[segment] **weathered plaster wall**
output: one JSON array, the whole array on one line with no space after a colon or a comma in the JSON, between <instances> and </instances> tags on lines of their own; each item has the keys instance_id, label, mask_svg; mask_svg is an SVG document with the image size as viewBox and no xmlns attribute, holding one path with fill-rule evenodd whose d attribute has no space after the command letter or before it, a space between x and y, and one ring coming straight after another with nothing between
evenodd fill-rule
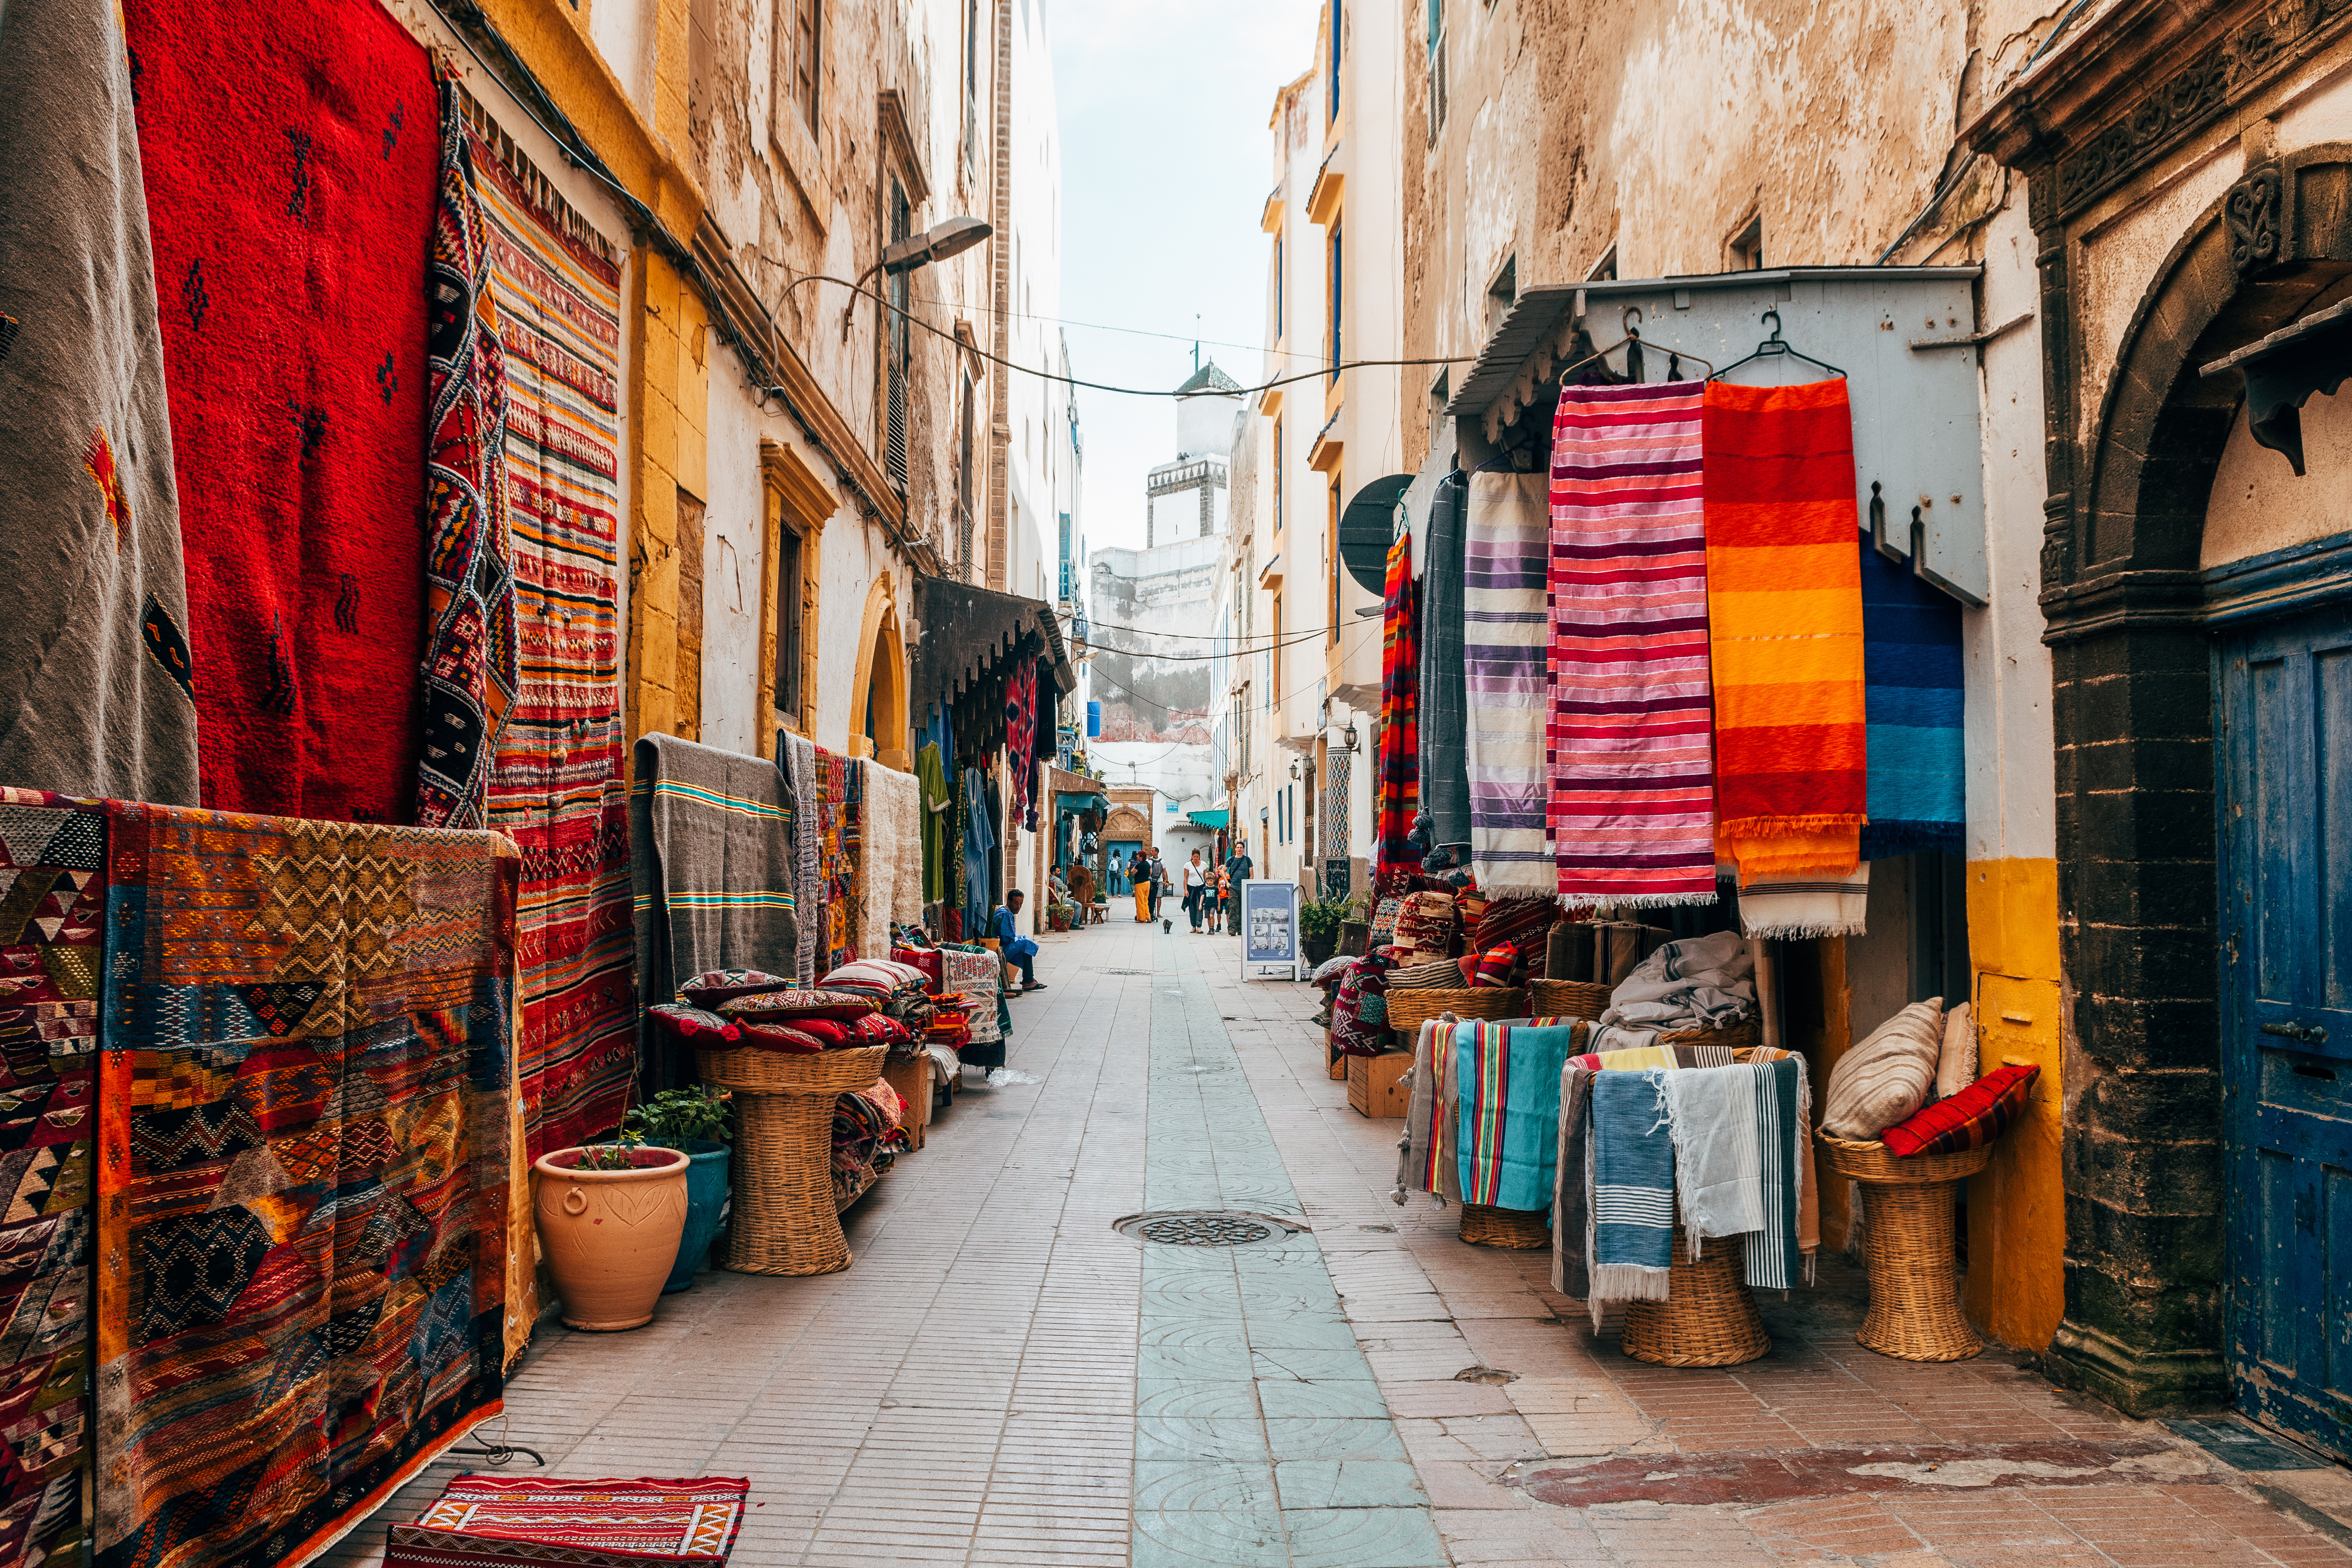
<instances>
[{"instance_id":1,"label":"weathered plaster wall","mask_svg":"<svg viewBox=\"0 0 2352 1568\"><path fill-rule=\"evenodd\" d=\"M772 750L772 735L761 736L772 721L758 705L763 579L768 567L764 555L764 504L758 447L762 421L731 353L721 349L709 388L709 488L704 521L703 628L701 683L702 743L754 756Z\"/></svg>"}]
</instances>

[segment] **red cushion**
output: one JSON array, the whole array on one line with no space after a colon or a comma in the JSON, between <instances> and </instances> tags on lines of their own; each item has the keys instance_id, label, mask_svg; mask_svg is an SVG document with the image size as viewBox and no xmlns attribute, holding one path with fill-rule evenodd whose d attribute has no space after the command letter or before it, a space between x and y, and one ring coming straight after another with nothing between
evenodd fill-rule
<instances>
[{"instance_id":1,"label":"red cushion","mask_svg":"<svg viewBox=\"0 0 2352 1568\"><path fill-rule=\"evenodd\" d=\"M690 1003L700 1007L709 1008L735 996L793 986L797 983L790 976L779 976L754 970L722 970L707 972L681 984L677 991Z\"/></svg>"},{"instance_id":2,"label":"red cushion","mask_svg":"<svg viewBox=\"0 0 2352 1568\"><path fill-rule=\"evenodd\" d=\"M913 1034L902 1021L879 1014L860 1017L848 1026L862 1044L898 1046L912 1043Z\"/></svg>"},{"instance_id":3,"label":"red cushion","mask_svg":"<svg viewBox=\"0 0 2352 1568\"><path fill-rule=\"evenodd\" d=\"M1897 1157L1962 1152L1989 1145L2010 1123L2022 1114L2040 1068L2030 1065L2005 1065L1949 1098L1927 1106L1901 1124L1883 1131L1880 1141Z\"/></svg>"},{"instance_id":4,"label":"red cushion","mask_svg":"<svg viewBox=\"0 0 2352 1568\"><path fill-rule=\"evenodd\" d=\"M803 1028L777 1022L738 1021L740 1037L737 1043L740 1047L793 1054L816 1054L826 1048L826 1044Z\"/></svg>"},{"instance_id":5,"label":"red cushion","mask_svg":"<svg viewBox=\"0 0 2352 1568\"><path fill-rule=\"evenodd\" d=\"M736 1022L711 1012L680 1004L662 1004L647 1007L646 1014L664 1033L701 1048L711 1048L720 1042L736 1040L740 1031Z\"/></svg>"},{"instance_id":6,"label":"red cushion","mask_svg":"<svg viewBox=\"0 0 2352 1568\"><path fill-rule=\"evenodd\" d=\"M827 1047L845 1047L856 1042L856 1036L854 1024L830 1019L803 1017L793 1020L791 1026L814 1037Z\"/></svg>"},{"instance_id":7,"label":"red cushion","mask_svg":"<svg viewBox=\"0 0 2352 1568\"><path fill-rule=\"evenodd\" d=\"M716 1005L719 1012L739 1019L764 1015L773 1018L814 1018L853 1019L876 1011L874 1000L851 993L822 989L777 990L730 998Z\"/></svg>"}]
</instances>

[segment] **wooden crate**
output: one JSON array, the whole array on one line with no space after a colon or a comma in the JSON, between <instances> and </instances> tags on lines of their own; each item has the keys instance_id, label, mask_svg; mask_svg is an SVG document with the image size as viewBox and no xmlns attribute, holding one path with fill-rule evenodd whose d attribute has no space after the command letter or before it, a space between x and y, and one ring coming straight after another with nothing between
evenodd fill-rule
<instances>
[{"instance_id":1,"label":"wooden crate","mask_svg":"<svg viewBox=\"0 0 2352 1568\"><path fill-rule=\"evenodd\" d=\"M1325 1031L1325 1039L1329 1078L1333 1080L1344 1081L1348 1075L1346 1057L1339 1053L1333 1044L1332 1030L1327 1027Z\"/></svg>"},{"instance_id":2,"label":"wooden crate","mask_svg":"<svg viewBox=\"0 0 2352 1568\"><path fill-rule=\"evenodd\" d=\"M928 1126L931 1119L933 1097L932 1087L933 1064L928 1053L908 1060L886 1062L882 1075L905 1102L904 1121L910 1152L924 1147Z\"/></svg>"},{"instance_id":3,"label":"wooden crate","mask_svg":"<svg viewBox=\"0 0 2352 1568\"><path fill-rule=\"evenodd\" d=\"M1411 1089L1401 1080L1412 1063L1412 1053L1399 1051L1374 1057L1349 1056L1346 1058L1349 1106L1369 1119L1401 1119L1406 1114Z\"/></svg>"}]
</instances>

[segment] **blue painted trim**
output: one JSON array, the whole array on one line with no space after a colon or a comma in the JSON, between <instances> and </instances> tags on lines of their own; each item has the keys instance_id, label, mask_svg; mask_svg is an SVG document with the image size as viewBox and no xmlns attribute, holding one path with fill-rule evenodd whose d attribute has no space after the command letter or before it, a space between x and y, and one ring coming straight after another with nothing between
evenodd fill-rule
<instances>
[{"instance_id":1,"label":"blue painted trim","mask_svg":"<svg viewBox=\"0 0 2352 1568\"><path fill-rule=\"evenodd\" d=\"M2225 625L2314 607L2352 597L2352 531L2347 531L2204 570L2205 619L2212 625Z\"/></svg>"}]
</instances>

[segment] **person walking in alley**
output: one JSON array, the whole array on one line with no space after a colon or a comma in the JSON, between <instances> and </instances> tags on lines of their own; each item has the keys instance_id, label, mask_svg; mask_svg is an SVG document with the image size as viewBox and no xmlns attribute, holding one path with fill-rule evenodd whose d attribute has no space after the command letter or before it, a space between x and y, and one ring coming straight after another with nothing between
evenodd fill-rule
<instances>
[{"instance_id":1,"label":"person walking in alley","mask_svg":"<svg viewBox=\"0 0 2352 1568\"><path fill-rule=\"evenodd\" d=\"M1036 980L1034 972L1034 959L1039 950L1034 940L1019 934L1016 919L1024 904L1024 895L1021 889L1015 889L1007 892L1005 903L995 910L990 920L987 934L998 941L1001 958L1020 971L1023 978L1022 992L1045 989L1045 984Z\"/></svg>"},{"instance_id":2,"label":"person walking in alley","mask_svg":"<svg viewBox=\"0 0 2352 1568\"><path fill-rule=\"evenodd\" d=\"M1238 930L1243 884L1252 876L1253 862L1248 853L1246 838L1236 838L1224 868L1228 879L1229 897L1227 930L1229 933Z\"/></svg>"},{"instance_id":3,"label":"person walking in alley","mask_svg":"<svg viewBox=\"0 0 2352 1568\"><path fill-rule=\"evenodd\" d=\"M1154 918L1159 918L1165 932L1172 931L1172 918L1161 914L1161 906L1169 886L1169 876L1157 845L1151 847L1149 868L1151 889L1151 913Z\"/></svg>"},{"instance_id":4,"label":"person walking in alley","mask_svg":"<svg viewBox=\"0 0 2352 1568\"><path fill-rule=\"evenodd\" d=\"M1195 848L1182 870L1184 880L1184 903L1192 933L1199 934L1202 928L1204 906L1207 896L1207 879L1200 851Z\"/></svg>"},{"instance_id":5,"label":"person walking in alley","mask_svg":"<svg viewBox=\"0 0 2352 1568\"><path fill-rule=\"evenodd\" d=\"M1136 906L1135 920L1137 923L1147 923L1151 919L1150 863L1143 848L1138 847L1127 868Z\"/></svg>"},{"instance_id":6,"label":"person walking in alley","mask_svg":"<svg viewBox=\"0 0 2352 1568\"><path fill-rule=\"evenodd\" d=\"M1213 908L1210 928L1213 934L1230 930L1230 906L1231 886L1229 875L1221 865L1213 870Z\"/></svg>"}]
</instances>

